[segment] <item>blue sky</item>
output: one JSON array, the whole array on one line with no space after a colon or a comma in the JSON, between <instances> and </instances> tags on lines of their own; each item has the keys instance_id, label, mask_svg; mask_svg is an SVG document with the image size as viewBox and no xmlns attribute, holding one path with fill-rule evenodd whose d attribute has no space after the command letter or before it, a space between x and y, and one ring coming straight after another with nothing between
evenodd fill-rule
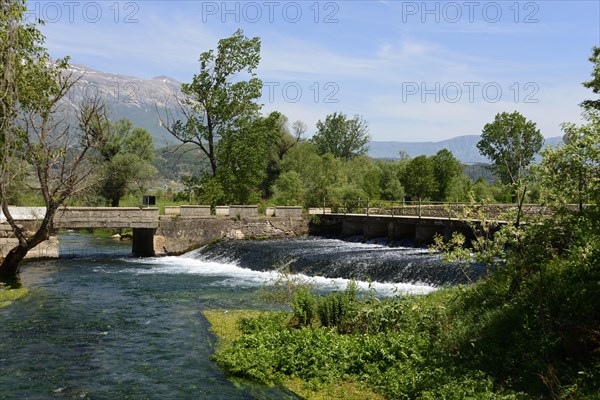
<instances>
[{"instance_id":1,"label":"blue sky","mask_svg":"<svg viewBox=\"0 0 600 400\"><path fill-rule=\"evenodd\" d=\"M592 46L600 44L600 1L312 1L251 1L233 2L211 1L28 1L30 14L45 19L46 44L53 57L71 56L72 62L103 71L147 78L165 75L187 83L198 70L198 55L216 46L217 41L241 28L247 36L259 36L262 41L262 56L258 74L265 84L262 101L265 112L277 110L287 115L291 121L302 120L313 133L316 121L335 111L361 115L368 121L373 140L436 141L464 134L479 134L484 124L491 121L497 112L517 110L536 123L546 137L561 135L559 123L567 121L581 122L579 103L593 94L580 83L589 79L592 67L588 59Z\"/></svg>"}]
</instances>

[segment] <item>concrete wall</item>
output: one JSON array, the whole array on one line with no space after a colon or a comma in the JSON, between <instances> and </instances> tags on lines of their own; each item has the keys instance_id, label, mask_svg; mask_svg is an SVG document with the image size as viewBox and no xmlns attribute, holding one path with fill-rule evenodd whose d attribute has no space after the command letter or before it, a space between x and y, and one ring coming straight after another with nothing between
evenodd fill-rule
<instances>
[{"instance_id":1,"label":"concrete wall","mask_svg":"<svg viewBox=\"0 0 600 400\"><path fill-rule=\"evenodd\" d=\"M179 206L165 206L165 215L180 215L181 211L181 207Z\"/></svg>"},{"instance_id":2,"label":"concrete wall","mask_svg":"<svg viewBox=\"0 0 600 400\"><path fill-rule=\"evenodd\" d=\"M330 209L332 208L309 208L308 210L308 214L311 215L315 215L328 213L330 214L332 210Z\"/></svg>"},{"instance_id":3,"label":"concrete wall","mask_svg":"<svg viewBox=\"0 0 600 400\"><path fill-rule=\"evenodd\" d=\"M275 207L275 214L273 214L277 217L301 217L302 215L302 207L298 206L282 206L280 207Z\"/></svg>"},{"instance_id":4,"label":"concrete wall","mask_svg":"<svg viewBox=\"0 0 600 400\"><path fill-rule=\"evenodd\" d=\"M240 220L232 218L193 218L186 219L161 216L159 226L154 235L154 251L156 255L181 254L216 240L225 239L246 239L266 237L279 237L302 236L308 234L308 220L304 218L263 218L257 217Z\"/></svg>"},{"instance_id":5,"label":"concrete wall","mask_svg":"<svg viewBox=\"0 0 600 400\"><path fill-rule=\"evenodd\" d=\"M389 240L393 241L407 239L412 239L417 246L425 246L433 243L435 235L442 235L445 240L449 240L454 232L460 232L469 240L474 239L474 235L470 226L464 221L441 218L431 218L379 216L365 216L325 214L320 216L318 223L310 224L310 234L315 235L325 235L362 236L367 239L385 237Z\"/></svg>"},{"instance_id":6,"label":"concrete wall","mask_svg":"<svg viewBox=\"0 0 600 400\"><path fill-rule=\"evenodd\" d=\"M30 259L58 258L59 254L59 247L58 238L52 235L48 240L44 241L33 249L29 251L25 258ZM18 240L15 238L0 238L0 257L4 257L10 250L18 245Z\"/></svg>"},{"instance_id":7,"label":"concrete wall","mask_svg":"<svg viewBox=\"0 0 600 400\"><path fill-rule=\"evenodd\" d=\"M211 215L211 207L208 205L200 205L192 206L188 205L180 206L180 217L205 217Z\"/></svg>"},{"instance_id":8,"label":"concrete wall","mask_svg":"<svg viewBox=\"0 0 600 400\"><path fill-rule=\"evenodd\" d=\"M124 227L133 228L158 228L159 209L155 208L119 207L118 208L106 207L69 207L57 210L54 224L55 228L69 228L73 229L80 228L120 228Z\"/></svg>"},{"instance_id":9,"label":"concrete wall","mask_svg":"<svg viewBox=\"0 0 600 400\"><path fill-rule=\"evenodd\" d=\"M228 206L216 206L215 211L217 216L229 216L230 214L230 207Z\"/></svg>"},{"instance_id":10,"label":"concrete wall","mask_svg":"<svg viewBox=\"0 0 600 400\"><path fill-rule=\"evenodd\" d=\"M229 208L229 216L239 218L256 217L258 214L258 206L252 205L230 205Z\"/></svg>"}]
</instances>

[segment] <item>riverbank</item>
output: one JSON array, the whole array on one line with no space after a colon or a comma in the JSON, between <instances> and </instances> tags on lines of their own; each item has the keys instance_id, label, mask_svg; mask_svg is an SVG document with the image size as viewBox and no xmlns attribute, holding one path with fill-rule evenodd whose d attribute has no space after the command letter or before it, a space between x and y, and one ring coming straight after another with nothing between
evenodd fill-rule
<instances>
[{"instance_id":1,"label":"riverbank","mask_svg":"<svg viewBox=\"0 0 600 400\"><path fill-rule=\"evenodd\" d=\"M587 296L581 285L591 288L590 270L547 270L542 276L532 277L518 290L512 287L513 271L506 269L475 284L444 289L425 295L377 299L370 292L357 295L356 287L321 297L305 290L298 291L289 305L294 312L272 312L253 315L249 319L244 313L208 314L209 321L217 323L214 333L226 339L213 358L228 374L268 384L281 384L306 398L323 398L322 391L344 384L362 383L366 386L359 389L390 399L409 398L468 398L487 399L562 398L595 399L600 395L600 370L597 335L593 329L598 309L592 306L580 307ZM564 330L568 320L574 329ZM222 322L224 316L232 321Z\"/></svg>"},{"instance_id":2,"label":"riverbank","mask_svg":"<svg viewBox=\"0 0 600 400\"><path fill-rule=\"evenodd\" d=\"M0 286L0 308L3 308L9 306L19 299L25 296L29 293L29 290L26 288L8 289Z\"/></svg>"},{"instance_id":3,"label":"riverbank","mask_svg":"<svg viewBox=\"0 0 600 400\"><path fill-rule=\"evenodd\" d=\"M385 398L359 383L355 382L333 382L319 386L319 388L309 387L306 382L298 378L290 378L281 382L282 386L306 400L319 400L323 399L334 400L382 400ZM217 339L217 352L224 351L232 347L236 340L241 339L242 335L241 324L246 320L268 318L277 314L273 312L250 310L220 310L202 310L203 314L211 325L210 331L216 335Z\"/></svg>"}]
</instances>

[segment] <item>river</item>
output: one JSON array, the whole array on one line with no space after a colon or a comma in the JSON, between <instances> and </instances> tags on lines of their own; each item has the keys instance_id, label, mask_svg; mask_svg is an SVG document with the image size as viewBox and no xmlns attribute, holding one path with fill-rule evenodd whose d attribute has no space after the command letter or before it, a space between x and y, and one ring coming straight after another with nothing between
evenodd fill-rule
<instances>
[{"instance_id":1,"label":"river","mask_svg":"<svg viewBox=\"0 0 600 400\"><path fill-rule=\"evenodd\" d=\"M258 297L259 289L271 283L277 276L273 269L284 269L290 273L321 276L308 278L321 291L343 289L350 278L366 278L360 284L362 288L375 290L382 296L404 293L429 293L438 285L457 282L460 275L442 267L436 276L435 266L441 267L439 260L424 250L407 247L316 238L230 242L215 244L179 257L137 258L130 256L130 244L73 233L60 236L62 259L27 263L23 269L21 279L31 292L29 296L0 311L0 399L267 399L297 398L282 388L231 382L209 358L215 347L215 340L200 310L219 308L273 308ZM375 279L369 284L367 278Z\"/></svg>"}]
</instances>

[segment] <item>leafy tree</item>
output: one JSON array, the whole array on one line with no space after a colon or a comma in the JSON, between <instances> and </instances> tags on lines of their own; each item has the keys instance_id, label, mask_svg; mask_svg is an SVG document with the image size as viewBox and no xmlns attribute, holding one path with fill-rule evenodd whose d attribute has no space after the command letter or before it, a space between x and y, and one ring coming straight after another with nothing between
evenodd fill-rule
<instances>
[{"instance_id":1,"label":"leafy tree","mask_svg":"<svg viewBox=\"0 0 600 400\"><path fill-rule=\"evenodd\" d=\"M592 73L592 79L583 83L584 87L592 89L593 93L600 96L600 47L594 46L592 49L592 54L589 58L589 61L593 63L594 65ZM585 110L589 112L596 111L596 112L600 111L600 99L593 100L586 100L581 103L581 105Z\"/></svg>"},{"instance_id":2,"label":"leafy tree","mask_svg":"<svg viewBox=\"0 0 600 400\"><path fill-rule=\"evenodd\" d=\"M266 179L261 183L261 188L264 197L269 198L272 194L272 186L281 173L281 163L286 154L302 139L302 135L306 132L307 126L301 121L295 121L290 129L288 122L288 118L282 114L279 114L279 130L276 135L270 148L269 160L266 172Z\"/></svg>"},{"instance_id":3,"label":"leafy tree","mask_svg":"<svg viewBox=\"0 0 600 400\"><path fill-rule=\"evenodd\" d=\"M400 200L405 196L404 189L400 181L400 179L402 168L402 164L398 162L391 162L379 161L377 164L381 171L380 188L380 194L382 199L387 200Z\"/></svg>"},{"instance_id":4,"label":"leafy tree","mask_svg":"<svg viewBox=\"0 0 600 400\"><path fill-rule=\"evenodd\" d=\"M99 191L100 195L108 201L112 207L118 207L121 198L134 189L140 193L145 189L145 185L155 176L156 170L152 164L154 157L154 149L151 135L143 128L133 128L131 121L123 119L110 123L107 117L103 115L103 120L98 123L101 140L98 143L96 148L101 158L104 178L100 184Z\"/></svg>"},{"instance_id":5,"label":"leafy tree","mask_svg":"<svg viewBox=\"0 0 600 400\"><path fill-rule=\"evenodd\" d=\"M370 158L363 156L358 156L345 163L344 173L350 186L356 188L356 195L350 199L355 200L359 198L375 200L380 198L380 189L381 175L382 173L378 166L373 163Z\"/></svg>"},{"instance_id":6,"label":"leafy tree","mask_svg":"<svg viewBox=\"0 0 600 400\"><path fill-rule=\"evenodd\" d=\"M529 121L522 115L516 111L510 114L506 112L497 114L494 121L485 125L482 134L482 138L477 145L481 154L491 159L493 163L491 167L503 183L512 185L513 191L513 201L518 201L518 211L515 224L519 225L523 204L527 191L527 187L523 178L536 153L541 149L543 142L543 137L533 121Z\"/></svg>"},{"instance_id":7,"label":"leafy tree","mask_svg":"<svg viewBox=\"0 0 600 400\"><path fill-rule=\"evenodd\" d=\"M407 164L405 172L402 177L402 183L406 190L407 195L418 198L420 200L428 198L434 193L436 185L433 163L431 159L426 156L422 155L411 159Z\"/></svg>"},{"instance_id":8,"label":"leafy tree","mask_svg":"<svg viewBox=\"0 0 600 400\"><path fill-rule=\"evenodd\" d=\"M282 173L278 178L274 185L273 192L274 190L274 200L276 204L292 206L306 203L305 202L305 191L303 187L302 179L298 172L292 170Z\"/></svg>"},{"instance_id":9,"label":"leafy tree","mask_svg":"<svg viewBox=\"0 0 600 400\"><path fill-rule=\"evenodd\" d=\"M446 149L442 149L433 156L431 157L433 165L433 172L437 185L433 198L438 201L443 201L447 199L449 192L450 185L453 179L462 174L462 165L458 159L456 159L450 151Z\"/></svg>"},{"instance_id":10,"label":"leafy tree","mask_svg":"<svg viewBox=\"0 0 600 400\"><path fill-rule=\"evenodd\" d=\"M517 111L510 113L504 112L496 115L495 120L491 123L486 124L483 129L482 137L477 146L481 154L489 158L493 163L492 168L504 184L515 184L521 181L524 173L536 154L541 149L543 142L543 137L533 121L529 121Z\"/></svg>"},{"instance_id":11,"label":"leafy tree","mask_svg":"<svg viewBox=\"0 0 600 400\"><path fill-rule=\"evenodd\" d=\"M588 123L579 127L572 123L566 123L562 125L565 134L563 138L564 144L554 148L547 148L543 153L543 159L537 171L547 200L561 204L576 202L581 213L583 205L590 202L598 203L600 199L600 121L598 116L592 115Z\"/></svg>"},{"instance_id":12,"label":"leafy tree","mask_svg":"<svg viewBox=\"0 0 600 400\"><path fill-rule=\"evenodd\" d=\"M44 39L36 25L24 23L26 7L24 1L0 1L0 102L0 140L2 147L0 158L0 198L2 211L18 242L0 262L0 275L13 278L18 274L20 263L29 251L47 239L52 231L54 218L57 211L72 195L88 187L94 170L88 167L87 154L95 142L94 132L91 128L91 117L101 112L102 104L96 100L91 100L79 107L79 126L70 124L59 103L75 83L66 72L67 60L60 60L52 62L44 46ZM9 193L16 177L13 166L21 161L25 161L35 177L46 208L43 218L33 232L27 232L18 225L8 209ZM58 117L58 111L62 111L62 117Z\"/></svg>"},{"instance_id":13,"label":"leafy tree","mask_svg":"<svg viewBox=\"0 0 600 400\"><path fill-rule=\"evenodd\" d=\"M317 123L317 132L311 140L318 149L319 154L324 154L329 153L336 157L346 160L350 160L358 155L367 154L370 137L367 123L361 116L355 115L353 119L348 119L345 114L336 112L327 116L323 123L320 119Z\"/></svg>"},{"instance_id":14,"label":"leafy tree","mask_svg":"<svg viewBox=\"0 0 600 400\"><path fill-rule=\"evenodd\" d=\"M281 113L273 112L267 117L259 117L245 123L245 125L231 133L224 135L219 144L217 156L220 161L220 168L216 176L217 180L221 185L225 196L222 200L226 203L233 203L246 204L258 202L261 197L259 187L266 177L266 172L269 160L269 154L272 144L281 133Z\"/></svg>"},{"instance_id":15,"label":"leafy tree","mask_svg":"<svg viewBox=\"0 0 600 400\"><path fill-rule=\"evenodd\" d=\"M261 41L258 37L246 38L241 30L237 30L231 37L219 40L216 54L212 49L200 54L200 73L194 75L191 83L182 84L181 90L184 96L179 102L184 119L176 119L170 114L161 122L175 138L184 144L189 143L196 144L209 160L212 176L217 176L219 162L217 149L219 141L223 139L227 142L228 136L235 135L238 130L243 128L247 121L258 115L261 107L256 101L261 97L262 81L256 78L255 70L259 65ZM237 76L243 73L249 75L250 80L242 80Z\"/></svg>"},{"instance_id":16,"label":"leafy tree","mask_svg":"<svg viewBox=\"0 0 600 400\"><path fill-rule=\"evenodd\" d=\"M299 175L302 181L302 187L304 190L304 205L307 207L313 207L322 206L325 201L337 201L339 193L339 187L347 182L343 169L343 161L329 154L321 156L318 154L315 145L308 141L301 141L288 152L282 161L282 176L287 172L294 171ZM279 178L275 183L275 187L281 187Z\"/></svg>"}]
</instances>

